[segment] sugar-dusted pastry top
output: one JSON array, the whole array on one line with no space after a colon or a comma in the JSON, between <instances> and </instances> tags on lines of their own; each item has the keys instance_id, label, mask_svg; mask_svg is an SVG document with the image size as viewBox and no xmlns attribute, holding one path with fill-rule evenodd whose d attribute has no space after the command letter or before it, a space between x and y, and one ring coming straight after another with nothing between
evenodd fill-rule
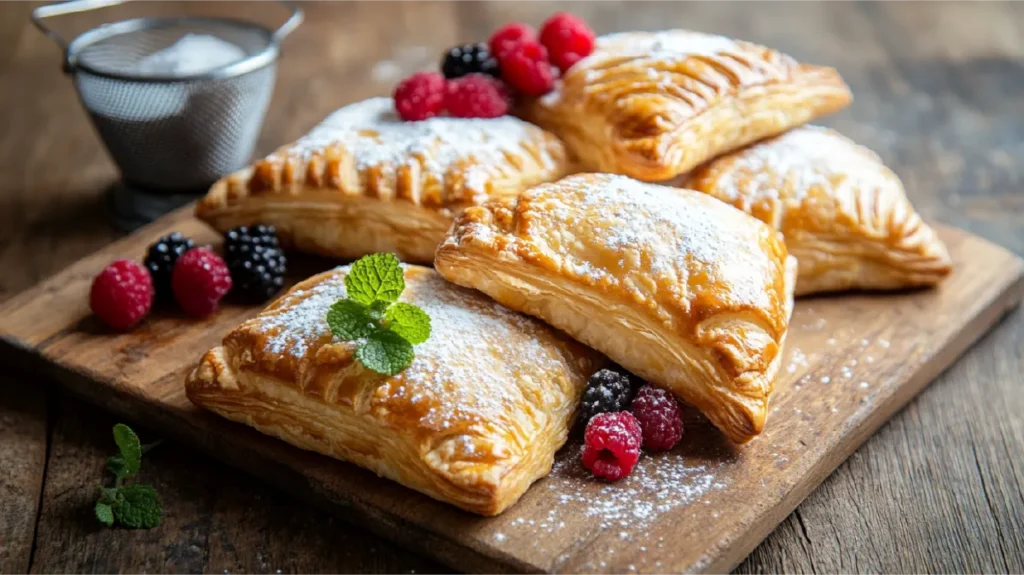
<instances>
[{"instance_id":1,"label":"sugar-dusted pastry top","mask_svg":"<svg viewBox=\"0 0 1024 575\"><path fill-rule=\"evenodd\" d=\"M439 117L417 122L404 122L396 115L391 98L374 98L339 109L299 141L283 147L246 169L220 179L197 205L196 215L221 233L240 225L266 224L275 226L285 248L347 260L378 252L393 252L404 261L428 265L454 214L464 207L492 198L516 194L531 185L557 179L571 170L562 144L555 136L516 118L471 119Z\"/></svg>"},{"instance_id":2,"label":"sugar-dusted pastry top","mask_svg":"<svg viewBox=\"0 0 1024 575\"><path fill-rule=\"evenodd\" d=\"M786 249L779 235L747 215L699 193L640 182L627 177L602 174L582 174L532 188L517 198L468 209L457 222L441 247L463 244L486 245L508 253L510 257L526 259L556 271L568 280L614 292L645 307L656 319L675 331L685 332L710 314L728 311L753 311L778 335L784 331L788 320L783 286Z\"/></svg>"},{"instance_id":3,"label":"sugar-dusted pastry top","mask_svg":"<svg viewBox=\"0 0 1024 575\"><path fill-rule=\"evenodd\" d=\"M186 382L190 399L200 405L298 445L359 464L434 497L482 514L496 514L519 498L532 481L548 473L554 452L564 441L584 385L601 360L598 355L535 320L504 308L477 292L451 285L429 268L405 265L406 287L400 299L421 307L431 318L432 334L425 343L415 346L415 359L405 371L391 377L368 371L354 358L355 343L335 341L325 321L328 308L345 295L346 266L314 277L298 285L262 313L227 334L222 346L209 352Z\"/></svg>"},{"instance_id":4,"label":"sugar-dusted pastry top","mask_svg":"<svg viewBox=\"0 0 1024 575\"><path fill-rule=\"evenodd\" d=\"M855 288L889 288L934 284L951 271L949 255L934 231L922 221L909 202L899 177L883 164L878 155L835 131L816 126L803 126L717 159L695 170L683 185L709 194L739 208L782 231L788 247L801 263L797 294Z\"/></svg>"},{"instance_id":5,"label":"sugar-dusted pastry top","mask_svg":"<svg viewBox=\"0 0 1024 575\"><path fill-rule=\"evenodd\" d=\"M791 310L792 265L780 235L768 226L734 208L698 192L639 182L626 177L603 174L581 174L529 189L517 198L493 201L463 211L439 248L435 262L439 272L452 282L479 289L510 307L541 318L648 380L672 390L702 410L735 441L747 441L761 429Z\"/></svg>"},{"instance_id":6,"label":"sugar-dusted pastry top","mask_svg":"<svg viewBox=\"0 0 1024 575\"><path fill-rule=\"evenodd\" d=\"M785 54L758 45L714 35L682 30L655 32L629 32L600 37L592 54L569 69L553 92L527 105L522 114L563 138L587 169L625 174L648 181L667 181L712 157L847 106L852 96L835 69L799 63Z\"/></svg>"},{"instance_id":7,"label":"sugar-dusted pastry top","mask_svg":"<svg viewBox=\"0 0 1024 575\"><path fill-rule=\"evenodd\" d=\"M817 189L828 188L832 195L841 196L845 190L876 189L903 195L902 186L896 174L884 166L876 153L851 141L837 132L820 126L806 125L720 158L695 171L690 180L693 184L714 181L715 197L729 202L748 212L760 207L767 208L779 200L784 204L793 205L809 199Z\"/></svg>"},{"instance_id":8,"label":"sugar-dusted pastry top","mask_svg":"<svg viewBox=\"0 0 1024 575\"><path fill-rule=\"evenodd\" d=\"M229 176L217 184L199 207L199 215L250 194L269 193L299 193L303 188L334 189L346 195L364 195L386 200L404 200L418 206L440 209L481 202L491 193L513 188L517 191L525 186L559 177L567 170L564 149L558 139L535 126L509 116L490 119L438 117L416 122L401 121L394 109L392 99L379 97L351 104L334 112L305 136L294 143L280 148L248 169Z\"/></svg>"}]
</instances>

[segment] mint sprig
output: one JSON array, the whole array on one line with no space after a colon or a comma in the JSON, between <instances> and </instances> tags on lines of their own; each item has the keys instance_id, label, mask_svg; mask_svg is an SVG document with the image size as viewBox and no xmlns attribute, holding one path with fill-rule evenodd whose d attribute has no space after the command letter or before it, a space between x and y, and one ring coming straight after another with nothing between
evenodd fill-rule
<instances>
[{"instance_id":1,"label":"mint sprig","mask_svg":"<svg viewBox=\"0 0 1024 575\"><path fill-rule=\"evenodd\" d=\"M326 321L335 337L342 341L359 341L355 356L367 368L385 375L394 375L409 367L414 357L414 345L425 342L431 334L430 316L416 305L397 301L405 288L404 273L397 257L390 253L367 255L353 263L345 280L348 297L336 301L328 311Z\"/></svg>"},{"instance_id":2,"label":"mint sprig","mask_svg":"<svg viewBox=\"0 0 1024 575\"><path fill-rule=\"evenodd\" d=\"M98 486L100 496L94 508L95 517L105 525L112 526L116 523L124 527L149 529L159 525L162 518L162 508L157 493L153 487L146 484L136 483L125 485L124 480L137 474L141 466L142 455L157 444L142 445L133 430L124 424L116 424L113 429L114 439L120 453L107 459L106 469L115 476L114 487Z\"/></svg>"}]
</instances>

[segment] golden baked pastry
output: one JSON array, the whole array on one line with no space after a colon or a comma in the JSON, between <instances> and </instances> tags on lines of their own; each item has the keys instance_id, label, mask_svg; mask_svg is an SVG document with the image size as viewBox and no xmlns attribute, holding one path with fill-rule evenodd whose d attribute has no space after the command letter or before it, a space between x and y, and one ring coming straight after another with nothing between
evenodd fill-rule
<instances>
[{"instance_id":1,"label":"golden baked pastry","mask_svg":"<svg viewBox=\"0 0 1024 575\"><path fill-rule=\"evenodd\" d=\"M604 174L582 174L532 188L516 198L500 199L463 211L436 253L436 269L449 281L483 291L507 307L533 315L598 350L649 382L665 387L699 409L733 441L744 443L762 430L791 310L795 262L789 258L781 236L767 225L706 195Z\"/></svg>"},{"instance_id":2,"label":"golden baked pastry","mask_svg":"<svg viewBox=\"0 0 1024 575\"><path fill-rule=\"evenodd\" d=\"M198 205L195 214L221 232L239 225L259 223L275 225L285 247L351 260L375 252L395 252L404 261L429 263L455 212L491 197L511 196L534 184L552 181L569 172L563 144L553 135L511 116L492 119L434 118L418 122L404 122L396 115L391 98L373 98L338 110L303 138L280 149L246 169L220 179Z\"/></svg>"},{"instance_id":3,"label":"golden baked pastry","mask_svg":"<svg viewBox=\"0 0 1024 575\"><path fill-rule=\"evenodd\" d=\"M805 126L717 159L694 171L684 184L736 206L783 232L789 252L797 258L799 271L796 289L797 295L851 289L885 289L936 284L951 271L951 260L943 243L914 210L897 175L887 168L876 154L832 130L814 126Z\"/></svg>"},{"instance_id":4,"label":"golden baked pastry","mask_svg":"<svg viewBox=\"0 0 1024 575\"><path fill-rule=\"evenodd\" d=\"M405 266L406 288L400 299L418 305L432 317L432 334L426 342L416 346L412 365L393 377L367 370L354 358L355 342L335 342L324 318L331 304L345 296L346 266L305 280L255 318L240 325L224 338L223 345L208 352L187 379L186 390L191 402L297 446L357 464L435 498L479 514L496 515L515 502L535 480L549 473L556 450L564 443L586 381L605 359L535 320L506 309L478 293L449 284L430 268Z\"/></svg>"},{"instance_id":5,"label":"golden baked pastry","mask_svg":"<svg viewBox=\"0 0 1024 575\"><path fill-rule=\"evenodd\" d=\"M682 30L657 32L629 32L600 37L593 53L570 68L553 92L526 105L521 114L561 137L587 170L628 175L646 181L667 181L718 155L846 107L853 97L835 69L798 63L791 57L761 46L720 36Z\"/></svg>"}]
</instances>

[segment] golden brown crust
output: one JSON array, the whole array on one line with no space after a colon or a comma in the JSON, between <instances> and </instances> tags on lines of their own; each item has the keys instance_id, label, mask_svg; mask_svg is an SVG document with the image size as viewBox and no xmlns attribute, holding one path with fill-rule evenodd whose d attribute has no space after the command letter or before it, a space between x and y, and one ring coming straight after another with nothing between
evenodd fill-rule
<instances>
[{"instance_id":1,"label":"golden brown crust","mask_svg":"<svg viewBox=\"0 0 1024 575\"><path fill-rule=\"evenodd\" d=\"M836 111L848 105L853 97L835 69L798 63L784 54L755 44L684 30L633 32L600 37L595 52L569 69L553 93L527 104L521 114L561 137L586 169L627 175L646 181L667 181L718 155Z\"/></svg>"},{"instance_id":2,"label":"golden brown crust","mask_svg":"<svg viewBox=\"0 0 1024 575\"><path fill-rule=\"evenodd\" d=\"M551 134L515 118L477 119L436 118L420 122L402 122L396 117L390 98L375 98L340 109L298 142L285 146L246 169L220 179L198 205L195 214L221 232L241 224L275 224L286 247L347 259L382 251L393 252L406 261L428 264L454 213L492 197L512 196L529 186L559 178L570 170L562 143Z\"/></svg>"},{"instance_id":3,"label":"golden brown crust","mask_svg":"<svg viewBox=\"0 0 1024 575\"><path fill-rule=\"evenodd\" d=\"M355 344L334 341L324 320L329 305L344 294L345 267L303 281L257 317L242 324L205 356L187 379L186 392L193 403L301 447L355 463L435 498L483 515L496 515L516 501L533 481L549 473L556 450L563 444L585 383L604 358L539 322L503 308L478 293L449 284L428 268L405 266L406 288L401 299L418 305L432 316L433 333L428 341L417 346L413 365L396 376L385 376L364 369L354 358Z\"/></svg>"},{"instance_id":4,"label":"golden brown crust","mask_svg":"<svg viewBox=\"0 0 1024 575\"><path fill-rule=\"evenodd\" d=\"M483 291L507 307L534 315L603 353L648 381L666 387L700 409L735 442L747 441L762 429L792 305L792 262L779 235L763 223L700 193L638 182L621 176L586 173L532 188L516 198L499 200L463 211L439 248L434 265L447 280Z\"/></svg>"},{"instance_id":5,"label":"golden brown crust","mask_svg":"<svg viewBox=\"0 0 1024 575\"><path fill-rule=\"evenodd\" d=\"M826 128L806 126L716 159L694 171L682 185L709 194L747 212L782 231L788 248L799 262L797 295L852 289L882 289L934 285L951 272L952 266L947 250L933 230L923 222L910 203L897 175L884 166L877 154Z\"/></svg>"}]
</instances>

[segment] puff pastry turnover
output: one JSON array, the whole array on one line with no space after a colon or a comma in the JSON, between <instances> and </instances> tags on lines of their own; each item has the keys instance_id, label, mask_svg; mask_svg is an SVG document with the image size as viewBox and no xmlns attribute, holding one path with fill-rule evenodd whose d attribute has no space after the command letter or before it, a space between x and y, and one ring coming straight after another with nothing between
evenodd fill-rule
<instances>
[{"instance_id":1,"label":"puff pastry turnover","mask_svg":"<svg viewBox=\"0 0 1024 575\"><path fill-rule=\"evenodd\" d=\"M516 198L498 200L465 210L458 218L436 254L437 271L454 283L479 289L506 306L538 317L598 350L644 379L668 389L699 409L733 441L744 443L762 430L792 306L793 260L789 258L781 236L767 225L706 195L604 174L582 174L532 188Z\"/></svg>"},{"instance_id":2,"label":"puff pastry turnover","mask_svg":"<svg viewBox=\"0 0 1024 575\"><path fill-rule=\"evenodd\" d=\"M568 172L564 147L555 136L513 117L489 119L434 118L418 122L404 122L396 115L391 98L374 98L339 109L299 141L283 147L251 167L219 180L197 206L196 215L221 232L241 224L265 223L275 225L285 247L351 260L373 252L393 252L405 261L429 263L452 218L463 207L479 203L488 198L515 194L531 185L557 179Z\"/></svg>"},{"instance_id":3,"label":"puff pastry turnover","mask_svg":"<svg viewBox=\"0 0 1024 575\"><path fill-rule=\"evenodd\" d=\"M694 171L685 185L736 206L783 232L789 252L798 259L799 274L796 289L797 295L851 289L885 289L936 284L951 271L951 261L943 243L913 209L896 174L883 165L878 155L831 130L815 126L805 126L717 159Z\"/></svg>"},{"instance_id":4,"label":"puff pastry turnover","mask_svg":"<svg viewBox=\"0 0 1024 575\"><path fill-rule=\"evenodd\" d=\"M593 53L570 68L553 92L526 105L521 114L561 137L587 170L628 175L646 181L667 181L718 155L846 107L853 97L835 69L798 63L793 58L762 46L682 29L659 32L629 32L600 37Z\"/></svg>"},{"instance_id":5,"label":"puff pastry turnover","mask_svg":"<svg viewBox=\"0 0 1024 575\"><path fill-rule=\"evenodd\" d=\"M357 464L435 498L483 515L496 515L516 501L535 480L549 473L555 452L564 442L586 380L604 358L535 320L503 308L477 292L451 285L429 268L405 266L406 288L400 299L417 304L432 317L433 333L426 343L416 346L413 364L395 377L365 370L354 357L354 344L335 342L324 319L330 305L345 294L345 267L303 281L262 313L233 330L219 346L208 352L186 380L187 396L198 405L301 447Z\"/></svg>"}]
</instances>

